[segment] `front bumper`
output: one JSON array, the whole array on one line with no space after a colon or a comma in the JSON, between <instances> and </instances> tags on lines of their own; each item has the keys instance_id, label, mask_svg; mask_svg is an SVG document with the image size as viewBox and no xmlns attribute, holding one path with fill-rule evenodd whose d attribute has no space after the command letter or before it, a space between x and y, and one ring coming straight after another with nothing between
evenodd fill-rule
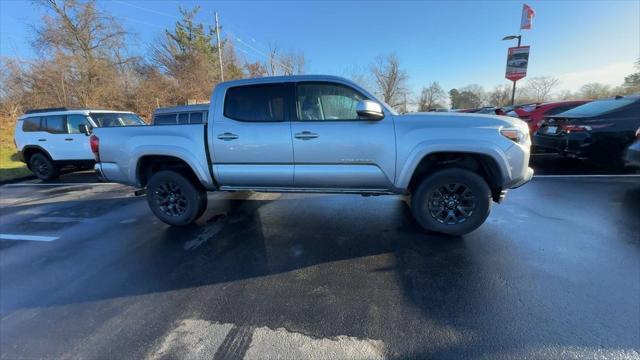
<instances>
[{"instance_id":1,"label":"front bumper","mask_svg":"<svg viewBox=\"0 0 640 360\"><path fill-rule=\"evenodd\" d=\"M532 168L528 167L525 172L525 173L524 177L523 177L513 184L512 184L510 188L512 189L520 187L529 182L530 182L533 177L534 173L534 171Z\"/></svg>"},{"instance_id":2,"label":"front bumper","mask_svg":"<svg viewBox=\"0 0 640 360\"><path fill-rule=\"evenodd\" d=\"M638 168L640 168L640 140L632 144L626 151L624 159L626 165Z\"/></svg>"}]
</instances>

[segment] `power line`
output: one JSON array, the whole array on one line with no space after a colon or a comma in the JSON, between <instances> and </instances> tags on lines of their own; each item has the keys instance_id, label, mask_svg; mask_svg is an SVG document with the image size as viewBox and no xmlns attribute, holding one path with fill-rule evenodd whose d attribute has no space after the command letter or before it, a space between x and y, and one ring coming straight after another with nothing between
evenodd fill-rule
<instances>
[{"instance_id":1,"label":"power line","mask_svg":"<svg viewBox=\"0 0 640 360\"><path fill-rule=\"evenodd\" d=\"M229 31L223 29L222 31L228 35L228 37L235 38L240 44L264 57L266 59L271 61L277 65L286 69L292 72L292 68L282 62L282 58L280 61L274 60L280 58L280 57L275 54L267 54L261 50L255 47L250 45L239 37L235 35ZM119 0L114 0L115 2L129 6L135 8L153 13L171 18L178 20L182 20L182 18L174 15L141 6L130 3L125 1ZM214 26L216 25L206 22L202 21L198 21L194 19L194 23L202 25ZM251 39L257 43L253 38Z\"/></svg>"}]
</instances>

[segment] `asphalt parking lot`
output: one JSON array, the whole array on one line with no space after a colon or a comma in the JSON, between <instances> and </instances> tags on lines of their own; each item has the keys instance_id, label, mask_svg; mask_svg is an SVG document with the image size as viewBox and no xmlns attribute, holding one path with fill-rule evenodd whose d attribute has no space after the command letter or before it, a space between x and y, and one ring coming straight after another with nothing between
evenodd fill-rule
<instances>
[{"instance_id":1,"label":"asphalt parking lot","mask_svg":"<svg viewBox=\"0 0 640 360\"><path fill-rule=\"evenodd\" d=\"M410 216L406 204L398 197L362 197L354 195L320 195L236 193L209 194L209 210L195 227L173 229L154 219L143 198L134 197L130 188L115 184L96 184L92 173L67 175L51 185L32 181L0 186L0 350L2 359L31 358L319 358L589 358L640 358L640 174L593 176L589 173L534 178L531 183L510 193L505 203L495 206L486 224L467 236L451 238L421 232Z\"/></svg>"}]
</instances>

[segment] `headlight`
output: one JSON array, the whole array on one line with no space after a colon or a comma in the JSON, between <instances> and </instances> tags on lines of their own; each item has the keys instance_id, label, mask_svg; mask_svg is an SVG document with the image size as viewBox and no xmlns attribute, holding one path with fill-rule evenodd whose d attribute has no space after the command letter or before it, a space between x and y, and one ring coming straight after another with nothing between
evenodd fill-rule
<instances>
[{"instance_id":1,"label":"headlight","mask_svg":"<svg viewBox=\"0 0 640 360\"><path fill-rule=\"evenodd\" d=\"M517 143L522 144L526 142L528 137L528 132L523 132L522 130L515 128L505 128L500 130L500 133L504 136Z\"/></svg>"}]
</instances>

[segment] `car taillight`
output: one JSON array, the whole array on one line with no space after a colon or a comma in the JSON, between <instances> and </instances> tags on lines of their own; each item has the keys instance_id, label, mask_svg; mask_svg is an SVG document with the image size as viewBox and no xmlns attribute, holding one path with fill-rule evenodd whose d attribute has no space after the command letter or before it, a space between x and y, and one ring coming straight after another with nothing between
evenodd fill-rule
<instances>
[{"instance_id":1,"label":"car taillight","mask_svg":"<svg viewBox=\"0 0 640 360\"><path fill-rule=\"evenodd\" d=\"M90 142L91 151L93 152L95 159L96 162L100 162L99 151L99 138L95 135L91 135L89 140Z\"/></svg>"},{"instance_id":2,"label":"car taillight","mask_svg":"<svg viewBox=\"0 0 640 360\"><path fill-rule=\"evenodd\" d=\"M640 139L640 128L638 128L635 134L636 138L639 139Z\"/></svg>"},{"instance_id":3,"label":"car taillight","mask_svg":"<svg viewBox=\"0 0 640 360\"><path fill-rule=\"evenodd\" d=\"M593 127L584 125L579 125L565 124L567 125L562 125L560 126L562 130L568 133L575 132L582 132L591 131Z\"/></svg>"}]
</instances>

